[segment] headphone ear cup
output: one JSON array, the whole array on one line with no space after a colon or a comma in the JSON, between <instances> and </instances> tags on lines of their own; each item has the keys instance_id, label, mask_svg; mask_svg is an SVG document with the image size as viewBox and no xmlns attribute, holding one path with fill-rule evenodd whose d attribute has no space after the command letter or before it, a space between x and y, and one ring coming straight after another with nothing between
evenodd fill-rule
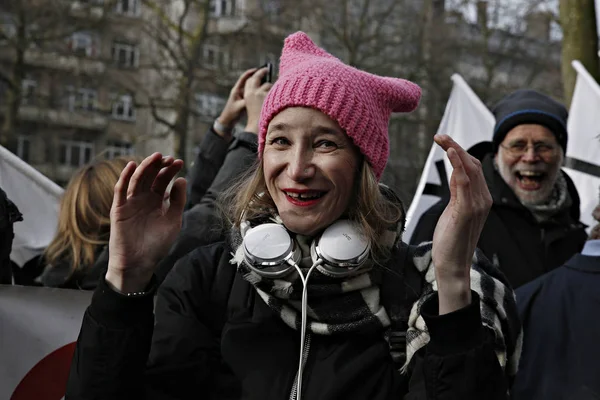
<instances>
[{"instance_id":1,"label":"headphone ear cup","mask_svg":"<svg viewBox=\"0 0 600 400\"><path fill-rule=\"evenodd\" d=\"M339 220L327 228L311 245L311 257L313 261L322 260L322 264L316 267L320 272L326 275L334 277L346 277L356 274L364 264L370 253L370 244L366 239L359 228L356 223L348 220Z\"/></svg>"},{"instance_id":2,"label":"headphone ear cup","mask_svg":"<svg viewBox=\"0 0 600 400\"><path fill-rule=\"evenodd\" d=\"M301 256L298 247L285 228L281 225L273 223L267 223L251 228L244 237L242 245L244 252L244 259L249 268L261 276L268 278L275 278L283 276L287 274L294 268L293 263L298 261Z\"/></svg>"}]
</instances>

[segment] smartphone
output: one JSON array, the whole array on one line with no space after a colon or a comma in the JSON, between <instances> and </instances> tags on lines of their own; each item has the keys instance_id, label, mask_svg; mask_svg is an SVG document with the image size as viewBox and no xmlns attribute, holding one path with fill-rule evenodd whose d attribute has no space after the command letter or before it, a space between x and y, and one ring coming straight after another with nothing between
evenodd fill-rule
<instances>
[{"instance_id":1,"label":"smartphone","mask_svg":"<svg viewBox=\"0 0 600 400\"><path fill-rule=\"evenodd\" d=\"M271 62L267 62L266 64L260 67L260 69L267 67L268 69L267 73L265 75L262 79L261 84L263 84L267 82L270 83L272 83L273 79L273 65Z\"/></svg>"}]
</instances>

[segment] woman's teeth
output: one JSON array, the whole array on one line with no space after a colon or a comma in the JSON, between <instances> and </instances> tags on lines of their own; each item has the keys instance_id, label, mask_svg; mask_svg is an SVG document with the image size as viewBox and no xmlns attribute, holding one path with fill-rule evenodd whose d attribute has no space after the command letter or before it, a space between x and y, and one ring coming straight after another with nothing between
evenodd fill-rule
<instances>
[{"instance_id":1,"label":"woman's teeth","mask_svg":"<svg viewBox=\"0 0 600 400\"><path fill-rule=\"evenodd\" d=\"M318 198L322 197L324 193L322 192L315 192L299 193L285 192L286 195L290 197L302 200L309 200Z\"/></svg>"}]
</instances>

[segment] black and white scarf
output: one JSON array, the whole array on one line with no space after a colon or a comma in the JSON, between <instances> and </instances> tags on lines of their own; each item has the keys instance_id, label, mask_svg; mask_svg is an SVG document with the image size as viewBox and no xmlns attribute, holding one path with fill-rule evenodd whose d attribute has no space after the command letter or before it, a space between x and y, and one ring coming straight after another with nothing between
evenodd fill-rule
<instances>
[{"instance_id":1,"label":"black and white scarf","mask_svg":"<svg viewBox=\"0 0 600 400\"><path fill-rule=\"evenodd\" d=\"M381 331L390 325L390 320L384 307L380 304L379 281L378 274L367 264L362 273L345 279L330 277L315 269L310 276L307 292L308 298L307 331L317 334L326 335L348 332L372 332ZM232 246L237 249L231 263L236 264L244 279L253 285L259 295L271 309L277 313L287 325L298 330L301 325L301 303L303 288L302 280L295 269L286 276L275 279L262 277L246 265L242 245L242 238L251 227L264 223L283 224L278 214L258 221L243 221L239 230L233 230L231 238ZM312 264L310 253L311 238L296 235L295 239L302 250L302 259L299 266L305 277ZM389 247L393 246L396 235L391 232L384 239Z\"/></svg>"},{"instance_id":2,"label":"black and white scarf","mask_svg":"<svg viewBox=\"0 0 600 400\"><path fill-rule=\"evenodd\" d=\"M366 268L364 273L344 279L329 277L314 269L308 283L308 316L307 331L322 335L350 332L381 332L385 338L389 339L391 320L396 318L380 302L380 287L382 276L377 268ZM494 331L496 354L501 365L510 376L515 375L521 348L522 336L513 292L499 272L477 251L474 257L471 272L471 287L479 296L483 325ZM291 328L299 330L301 325L301 303L303 284L296 270L278 279L263 278L245 264L242 243L245 233L252 227L264 223L283 223L277 214L256 221L244 221L239 229L233 229L230 240L235 252L230 262L236 265L245 280L252 284L261 298ZM425 243L415 248L412 254L412 262L428 283L417 302L413 304L408 322L409 326L406 336L406 361L402 371L406 369L415 353L430 341L426 325L421 315L421 307L437 289L434 267L431 258L431 243ZM296 236L303 255L299 267L305 275L312 264L309 250L310 238ZM401 234L390 229L382 240L385 246L395 246ZM393 358L395 354L390 345Z\"/></svg>"}]
</instances>

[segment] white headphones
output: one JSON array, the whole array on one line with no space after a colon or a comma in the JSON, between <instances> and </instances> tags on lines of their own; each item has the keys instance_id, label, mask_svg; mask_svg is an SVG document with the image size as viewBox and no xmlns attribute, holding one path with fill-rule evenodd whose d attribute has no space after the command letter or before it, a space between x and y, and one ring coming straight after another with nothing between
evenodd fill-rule
<instances>
[{"instance_id":1,"label":"white headphones","mask_svg":"<svg viewBox=\"0 0 600 400\"><path fill-rule=\"evenodd\" d=\"M313 240L310 250L313 263L320 264L315 267L323 274L334 277L346 277L356 274L364 264L370 254L370 244L364 237L356 224L348 220L339 220L330 226L318 237ZM282 224L268 223L251 228L243 238L243 248L246 262L251 269L261 276L272 278L281 277L292 271L300 260L301 254L299 247Z\"/></svg>"},{"instance_id":2,"label":"white headphones","mask_svg":"<svg viewBox=\"0 0 600 400\"><path fill-rule=\"evenodd\" d=\"M310 252L313 264L305 276L297 264L301 258L301 251L286 229L281 225L273 223L263 224L250 229L245 235L243 241L243 247L246 264L254 271L261 276L269 278L281 277L296 269L303 283L302 304L301 310L302 314L299 364L296 385L296 399L302 400L302 378L304 366L303 356L307 321L307 285L311 272L316 268L323 274L333 277L349 277L360 271L370 253L370 244L361 233L356 224L348 220L339 220L330 226L318 237L311 244Z\"/></svg>"}]
</instances>

